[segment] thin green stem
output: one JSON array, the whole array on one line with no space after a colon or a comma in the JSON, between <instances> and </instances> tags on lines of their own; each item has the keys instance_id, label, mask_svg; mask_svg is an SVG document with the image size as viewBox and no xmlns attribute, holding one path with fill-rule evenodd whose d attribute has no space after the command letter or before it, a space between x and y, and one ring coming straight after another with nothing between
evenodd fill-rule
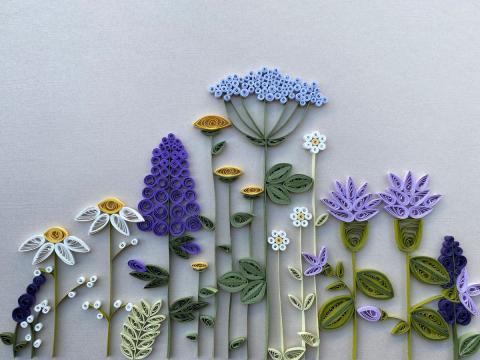
<instances>
[{"instance_id":1,"label":"thin green stem","mask_svg":"<svg viewBox=\"0 0 480 360\"><path fill-rule=\"evenodd\" d=\"M124 251L128 248L134 246L130 243L128 244L126 244L126 246L115 253L112 257L112 262Z\"/></svg>"},{"instance_id":2,"label":"thin green stem","mask_svg":"<svg viewBox=\"0 0 480 360\"><path fill-rule=\"evenodd\" d=\"M452 333L453 353L453 360L458 360L459 358L459 343L458 339L457 324L455 320L452 325Z\"/></svg>"},{"instance_id":3,"label":"thin green stem","mask_svg":"<svg viewBox=\"0 0 480 360\"><path fill-rule=\"evenodd\" d=\"M68 298L68 294L71 292L76 290L81 287L85 285L86 284L78 284L72 288L66 293L62 296L62 297L58 302L57 307L65 300Z\"/></svg>"},{"instance_id":4,"label":"thin green stem","mask_svg":"<svg viewBox=\"0 0 480 360\"><path fill-rule=\"evenodd\" d=\"M295 131L301 124L304 120L305 119L308 112L309 108L310 105L308 104L305 109L302 116L301 117L296 125L294 125L294 127L284 135L283 136L283 137L287 137ZM281 128L280 128L271 136L274 136L280 132ZM297 108L296 108L292 114L292 115L296 112ZM287 122L286 122L284 126L287 125L289 121Z\"/></svg>"},{"instance_id":5,"label":"thin green stem","mask_svg":"<svg viewBox=\"0 0 480 360\"><path fill-rule=\"evenodd\" d=\"M268 201L266 187L266 178L268 163L268 146L265 140L264 151L264 190L263 205L264 227L264 235L263 239L264 245L264 259L265 267L267 274L268 279L268 245L267 241L268 235ZM267 284L266 304L266 308L265 315L266 313L265 326L265 359L269 358L268 357L269 338L270 320L270 304L271 300L270 291ZM264 103L264 133L266 133L268 116L266 103Z\"/></svg>"},{"instance_id":6,"label":"thin green stem","mask_svg":"<svg viewBox=\"0 0 480 360\"><path fill-rule=\"evenodd\" d=\"M18 334L20 326L18 322L17 321L14 332L14 337L12 347L12 353L14 359L16 356L16 347L18 338ZM33 341L32 343L32 353L33 351Z\"/></svg>"},{"instance_id":7,"label":"thin green stem","mask_svg":"<svg viewBox=\"0 0 480 360\"><path fill-rule=\"evenodd\" d=\"M283 322L281 292L281 287L280 266L280 252L281 251L277 250L277 272L278 290L279 312L280 337L281 348L281 352L284 353L285 348L284 343L284 333Z\"/></svg>"},{"instance_id":8,"label":"thin green stem","mask_svg":"<svg viewBox=\"0 0 480 360\"><path fill-rule=\"evenodd\" d=\"M248 231L249 229L249 247L248 251L249 257L252 257L253 245L253 219L252 222L250 222L248 226L249 226ZM254 209L254 198L250 199L250 212L254 217L255 219Z\"/></svg>"},{"instance_id":9,"label":"thin green stem","mask_svg":"<svg viewBox=\"0 0 480 360\"><path fill-rule=\"evenodd\" d=\"M54 278L53 311L53 332L52 349L51 356L52 358L56 357L56 340L58 332L58 308L57 310L58 302L58 279L59 275L58 260L57 256L54 252L53 257L53 263L54 273L53 280Z\"/></svg>"},{"instance_id":10,"label":"thin green stem","mask_svg":"<svg viewBox=\"0 0 480 360\"><path fill-rule=\"evenodd\" d=\"M229 270L233 270L234 249L232 239L232 228L230 223L230 219L232 212L231 206L232 202L231 198L232 194L230 181L227 185L228 187L228 215L229 237L229 241L231 252L230 250L231 269ZM228 307L228 334L227 332L228 337L227 348L228 354L230 354L230 350L229 343L231 339L231 326L232 304L232 294L228 293L229 304Z\"/></svg>"},{"instance_id":11,"label":"thin green stem","mask_svg":"<svg viewBox=\"0 0 480 360\"><path fill-rule=\"evenodd\" d=\"M198 339L196 343L197 343L197 360L200 356L200 320L201 319L197 318L197 335ZM201 271L199 271L198 274L198 280L197 293L198 295L201 287Z\"/></svg>"},{"instance_id":12,"label":"thin green stem","mask_svg":"<svg viewBox=\"0 0 480 360\"><path fill-rule=\"evenodd\" d=\"M272 134L273 134L277 131L277 127L280 125L283 127L284 124L281 123L281 119L282 119L285 113L288 106L288 103L284 105L281 113L276 122L271 130L268 135L268 138L270 138ZM288 122L290 120L292 113L287 119L286 121Z\"/></svg>"},{"instance_id":13,"label":"thin green stem","mask_svg":"<svg viewBox=\"0 0 480 360\"><path fill-rule=\"evenodd\" d=\"M172 337L173 331L172 333L173 322L170 316L169 315L167 319L168 321L167 342L166 358L168 359L171 357L172 351ZM168 311L170 311L171 297L171 289L170 285L171 281L169 281L167 285L167 305ZM171 272L171 265L172 259L171 259L169 247L168 248L168 259L169 257L168 270L170 274ZM170 244L171 238L171 236L169 232L168 239L168 244Z\"/></svg>"},{"instance_id":14,"label":"thin green stem","mask_svg":"<svg viewBox=\"0 0 480 360\"><path fill-rule=\"evenodd\" d=\"M409 310L409 312L411 312L427 304L440 299L444 298L444 296L442 295L435 295L425 299L418 303L413 305Z\"/></svg>"},{"instance_id":15,"label":"thin green stem","mask_svg":"<svg viewBox=\"0 0 480 360\"><path fill-rule=\"evenodd\" d=\"M406 300L407 318L407 322L411 327L411 311L410 306L411 308L410 299L410 257L408 253L406 253L405 256L405 265L406 287L405 292ZM411 360L412 356L411 349L411 328L410 328L407 334L407 360Z\"/></svg>"},{"instance_id":16,"label":"thin green stem","mask_svg":"<svg viewBox=\"0 0 480 360\"><path fill-rule=\"evenodd\" d=\"M352 317L353 321L352 325L353 329L352 336L352 360L356 360L357 358L357 322L356 311L354 311ZM352 251L351 254L352 277L353 281L352 292L352 296L354 304L356 303L356 280L355 282L356 276L356 261L355 252Z\"/></svg>"},{"instance_id":17,"label":"thin green stem","mask_svg":"<svg viewBox=\"0 0 480 360\"><path fill-rule=\"evenodd\" d=\"M248 129L255 135L260 138L261 138L264 136L260 133L262 132L258 132L247 124L245 120L243 119L233 102L230 102L231 105L236 115L243 125ZM239 127L235 126L233 122L232 123L232 124L236 129L242 133L247 136L251 136L240 129Z\"/></svg>"},{"instance_id":18,"label":"thin green stem","mask_svg":"<svg viewBox=\"0 0 480 360\"><path fill-rule=\"evenodd\" d=\"M302 227L300 227L299 230L299 251L300 269L300 273L303 274L302 250ZM302 304L304 301L304 282L303 275L302 275L300 287L301 289L300 293L301 295L300 300L301 298ZM301 327L301 331L304 332L305 330L305 310L302 310ZM302 338L302 347L305 347L305 343Z\"/></svg>"},{"instance_id":19,"label":"thin green stem","mask_svg":"<svg viewBox=\"0 0 480 360\"><path fill-rule=\"evenodd\" d=\"M258 133L261 134L264 138L265 134L262 134L261 130L260 130L255 121L252 115L245 104L245 102L243 98L240 98L240 103L241 101L242 106L246 113L249 119L255 128Z\"/></svg>"},{"instance_id":20,"label":"thin green stem","mask_svg":"<svg viewBox=\"0 0 480 360\"><path fill-rule=\"evenodd\" d=\"M213 185L213 194L214 200L213 204L214 208L214 215L213 220L216 225L217 212L216 191L216 183L215 177L213 173L214 169L214 157L215 156L211 155L211 169ZM217 248L217 232L215 227L214 234L214 280L216 281L218 275ZM214 297L212 301L214 302L214 314L215 320L217 320L218 310L218 298ZM215 347L216 344L215 327L214 332L212 348L212 358L214 359L216 354ZM211 147L212 149L215 143L213 134L211 137L210 135L211 141Z\"/></svg>"},{"instance_id":21,"label":"thin green stem","mask_svg":"<svg viewBox=\"0 0 480 360\"><path fill-rule=\"evenodd\" d=\"M108 310L107 333L106 356L109 357L111 353L110 349L111 329L111 323L110 319L112 311L113 289L113 267L112 265L114 256L113 251L113 245L112 226L109 222L109 297Z\"/></svg>"},{"instance_id":22,"label":"thin green stem","mask_svg":"<svg viewBox=\"0 0 480 360\"><path fill-rule=\"evenodd\" d=\"M42 312L39 312L34 322L30 324L31 342L31 358L34 358L36 354L36 349L33 345L36 339L36 333L34 330L35 325L39 323L42 317Z\"/></svg>"},{"instance_id":23,"label":"thin green stem","mask_svg":"<svg viewBox=\"0 0 480 360\"><path fill-rule=\"evenodd\" d=\"M311 203L312 209L313 232L312 236L313 240L313 254L316 255L317 253L317 238L316 233L317 233L315 224L317 215L316 206L316 154L313 152L311 162L311 176L313 180L312 193ZM318 295L316 277L314 275L313 279L315 298L315 309L318 309ZM317 337L320 338L320 333L318 316L315 316L315 323L317 331ZM316 356L317 360L320 358L320 346L318 346L316 350Z\"/></svg>"}]
</instances>

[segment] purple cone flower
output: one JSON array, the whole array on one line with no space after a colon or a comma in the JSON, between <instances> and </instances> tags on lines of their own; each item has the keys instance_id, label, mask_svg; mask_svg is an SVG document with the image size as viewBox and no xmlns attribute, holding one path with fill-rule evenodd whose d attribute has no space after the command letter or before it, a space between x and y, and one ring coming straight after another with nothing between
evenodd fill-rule
<instances>
[{"instance_id":1,"label":"purple cone flower","mask_svg":"<svg viewBox=\"0 0 480 360\"><path fill-rule=\"evenodd\" d=\"M440 195L430 195L428 188L429 177L426 174L416 181L413 178L411 171L408 171L403 182L397 175L390 173L388 177L390 185L388 189L383 193L378 194L385 204L384 208L389 214L398 219L414 218L419 219L424 217L432 211L434 206L438 203L442 196Z\"/></svg>"},{"instance_id":2,"label":"purple cone flower","mask_svg":"<svg viewBox=\"0 0 480 360\"><path fill-rule=\"evenodd\" d=\"M128 261L128 265L133 271L140 272L146 272L147 270L146 266L143 262L139 260L132 259Z\"/></svg>"},{"instance_id":3,"label":"purple cone flower","mask_svg":"<svg viewBox=\"0 0 480 360\"><path fill-rule=\"evenodd\" d=\"M339 220L344 222L361 221L367 221L375 216L378 212L377 207L381 204L381 199L377 198L373 194L367 193L367 183L365 183L357 189L351 177L348 177L346 184L344 185L338 181L335 182L335 191L331 192L331 197L328 199L323 199L322 201L328 208L329 213Z\"/></svg>"}]
</instances>

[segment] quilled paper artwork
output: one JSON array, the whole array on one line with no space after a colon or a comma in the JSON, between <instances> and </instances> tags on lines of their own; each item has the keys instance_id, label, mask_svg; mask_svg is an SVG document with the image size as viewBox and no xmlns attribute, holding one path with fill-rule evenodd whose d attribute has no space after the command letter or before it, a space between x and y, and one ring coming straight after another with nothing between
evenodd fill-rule
<instances>
[{"instance_id":1,"label":"quilled paper artwork","mask_svg":"<svg viewBox=\"0 0 480 360\"><path fill-rule=\"evenodd\" d=\"M448 205L443 196L431 191L429 174L416 178L411 170L402 175L365 172L358 177L368 177L371 184L344 173L340 179L330 179L326 160L335 160L335 153L345 140L329 135L328 116L319 117L328 100L315 81L305 81L274 68L264 67L246 73L226 75L208 88L208 99L221 100L225 110L175 121L187 123L192 131L184 134L155 129L151 152L148 144L131 192L120 197L98 194L67 214L57 214L66 226L53 226L26 236L17 248L34 268L28 268L14 304L7 304L12 328L0 333L0 339L13 356L48 356L45 346L51 347L51 356L70 356L62 332L72 331L60 305L69 301L80 315L78 321L97 324L106 333L95 333L95 340L105 348L96 358L123 356L131 360L148 358L177 359L188 350L189 358L225 359L229 358L287 360L321 359L332 344L330 332L343 342L335 351L339 359L368 359L369 329L384 329L398 340L398 354L386 349L392 359L422 359L416 352L417 341L445 342L454 360L476 355L480 348L480 332L474 330L475 319L480 315L480 280L474 271L475 253L464 254L473 239L459 241L427 223L437 207ZM395 251L402 268L380 261L390 247ZM389 232L382 233L381 218L394 220ZM89 274L75 273L77 263L88 264ZM418 300L418 286L424 286L431 296ZM386 189L372 189L372 184L386 181ZM397 314L392 299L405 303ZM443 178L436 176L432 184L441 188ZM69 275L76 281L62 291ZM300 135L296 130L305 125L313 126ZM104 261L96 265L90 252ZM6 242L4 252L17 250ZM79 335L74 341L87 346Z\"/></svg>"}]
</instances>

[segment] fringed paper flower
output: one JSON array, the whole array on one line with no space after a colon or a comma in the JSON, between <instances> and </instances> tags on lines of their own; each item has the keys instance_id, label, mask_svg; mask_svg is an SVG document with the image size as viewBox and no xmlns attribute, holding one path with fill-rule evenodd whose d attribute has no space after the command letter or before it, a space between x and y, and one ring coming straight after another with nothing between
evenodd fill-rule
<instances>
[{"instance_id":1,"label":"fringed paper flower","mask_svg":"<svg viewBox=\"0 0 480 360\"><path fill-rule=\"evenodd\" d=\"M415 181L410 170L408 171L403 181L397 175L390 173L388 176L390 187L383 193L378 194L385 204L384 209L392 216L398 219L412 218L417 219L423 218L431 212L442 196L436 194L431 196L428 187L429 178L427 174Z\"/></svg>"},{"instance_id":2,"label":"fringed paper flower","mask_svg":"<svg viewBox=\"0 0 480 360\"><path fill-rule=\"evenodd\" d=\"M293 225L296 227L307 227L309 222L312 218L312 214L310 213L306 207L295 207L290 215L290 219L293 221Z\"/></svg>"},{"instance_id":3,"label":"fringed paper flower","mask_svg":"<svg viewBox=\"0 0 480 360\"><path fill-rule=\"evenodd\" d=\"M375 216L378 212L377 208L381 203L381 199L376 198L373 194L367 193L367 183L365 183L357 189L351 177L348 178L345 186L337 180L335 183L335 191L331 192L331 197L328 199L323 199L322 201L328 208L329 213L339 220L344 222L361 221L367 221Z\"/></svg>"},{"instance_id":4,"label":"fringed paper flower","mask_svg":"<svg viewBox=\"0 0 480 360\"><path fill-rule=\"evenodd\" d=\"M287 236L286 232L281 230L273 230L270 237L268 238L268 242L271 246L274 251L285 251L287 247L287 246L290 242L290 240Z\"/></svg>"},{"instance_id":5,"label":"fringed paper flower","mask_svg":"<svg viewBox=\"0 0 480 360\"><path fill-rule=\"evenodd\" d=\"M305 149L314 154L316 154L326 149L326 140L327 140L326 136L317 131L312 132L312 133L304 135L303 140L304 140L303 147Z\"/></svg>"},{"instance_id":6,"label":"fringed paper flower","mask_svg":"<svg viewBox=\"0 0 480 360\"><path fill-rule=\"evenodd\" d=\"M304 276L315 276L321 273L324 267L327 263L328 257L328 252L326 247L322 246L320 250L318 255L306 253L307 252L302 252L302 256L309 265L304 272Z\"/></svg>"},{"instance_id":7,"label":"fringed paper flower","mask_svg":"<svg viewBox=\"0 0 480 360\"><path fill-rule=\"evenodd\" d=\"M129 227L126 222L140 223L144 221L143 216L136 210L130 207L127 207L121 200L112 197L104 199L95 206L91 206L84 209L75 217L75 221L93 221L89 230L89 234L93 234L97 233L106 227L110 222L115 229L120 233L126 236L130 235Z\"/></svg>"},{"instance_id":8,"label":"fringed paper flower","mask_svg":"<svg viewBox=\"0 0 480 360\"><path fill-rule=\"evenodd\" d=\"M22 243L17 251L24 252L37 250L33 258L32 265L36 265L48 259L53 252L67 265L75 265L75 259L72 252L86 253L90 251L89 246L82 240L77 237L69 235L68 231L61 227L51 227L42 235L34 235Z\"/></svg>"}]
</instances>

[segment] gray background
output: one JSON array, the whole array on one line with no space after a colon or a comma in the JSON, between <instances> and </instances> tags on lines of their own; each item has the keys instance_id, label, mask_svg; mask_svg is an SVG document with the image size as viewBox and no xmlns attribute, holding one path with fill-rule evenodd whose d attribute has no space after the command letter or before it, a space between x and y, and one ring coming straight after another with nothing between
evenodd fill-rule
<instances>
[{"instance_id":1,"label":"gray background","mask_svg":"<svg viewBox=\"0 0 480 360\"><path fill-rule=\"evenodd\" d=\"M242 73L267 65L318 83L331 102L326 107L312 112L304 125L280 147L273 150L271 162L291 161L298 172L309 172L309 157L301 147L301 135L317 128L328 136L328 148L318 159L317 189L319 196L328 194L332 180L352 175L357 181L368 181L373 192L384 189L388 170L402 174L410 168L417 177L427 172L432 175L431 189L446 196L425 223L425 235L419 253L437 256L443 234L454 234L463 244L473 279L479 279L478 202L479 103L480 84L478 39L480 7L476 1L376 1L120 1L3 1L0 7L0 81L1 217L0 330L9 331L14 327L10 315L18 296L31 278L31 254L17 254L17 246L29 236L58 223L84 239L93 247L90 255L76 254L76 267L61 266L61 289L66 291L79 274L99 274L100 280L94 289L85 289L60 309L59 359L102 359L104 352L105 324L79 308L84 300L107 299L106 232L90 238L87 234L88 225L75 223L72 219L79 210L111 194L134 206L139 199L143 177L149 170L149 153L166 132L179 134L190 152L200 202L205 214L213 215L208 140L190 126L197 117L210 113L224 113L223 104L207 94L206 87L228 73ZM391 277L397 296L392 300L378 304L393 313L404 314L403 258L394 245L391 219L383 212L373 220L367 245L358 258L358 267L375 267ZM165 289L142 291L142 284L127 275L126 261L130 256L167 267L166 240L135 231L142 243L120 258L116 266L116 298L129 300L165 298ZM246 174L234 185L235 209L246 209L247 205L238 195L239 186L262 179L260 150L250 145L231 129L222 133L229 146L216 162L242 166ZM359 323L359 359L405 359L405 339L388 334L393 322L375 324ZM299 262L295 246L282 255L281 275L287 346L298 345L299 313L286 302L287 292L298 293L298 284L289 278L285 266ZM347 359L350 355L351 326L322 335L321 356L325 359ZM186 262L176 261L173 273L174 298L196 293L196 276ZM331 221L319 231L319 241L329 247L333 260L343 260L349 271L349 255L338 239L338 222ZM414 358L450 359L451 342L429 343L414 336ZM262 355L264 304L252 307L251 344L257 359ZM175 358L190 359L196 347L183 337L195 328L195 323L175 326ZM285 229L294 242L298 233L287 220L291 207L272 208L271 227ZM225 298L222 294L217 336L219 357L225 358ZM244 310L235 298L232 337L244 334ZM213 262L212 234L200 233L198 238L205 249L200 258ZM413 281L413 302L439 291ZM49 357L51 316L44 331L40 359ZM202 330L201 353L206 359L211 351L212 331ZM154 358L164 357L166 336L164 331L156 343ZM275 315L272 320L272 346L279 346ZM310 205L309 195L295 197L292 205ZM237 232L238 256L242 256L245 233ZM112 358L122 359L115 334ZM224 186L218 185L218 201L225 207ZM10 348L1 346L0 358L10 358ZM212 271L207 271L202 281L213 283ZM121 315L115 321L114 334L120 333ZM244 348L232 356L245 359ZM220 267L225 270L229 264L222 259ZM278 307L274 301L272 311L276 316ZM475 320L469 329L480 328ZM328 294L321 290L321 303ZM361 295L359 303L370 303ZM320 290L328 283L321 280ZM276 289L275 276L270 283Z\"/></svg>"}]
</instances>

